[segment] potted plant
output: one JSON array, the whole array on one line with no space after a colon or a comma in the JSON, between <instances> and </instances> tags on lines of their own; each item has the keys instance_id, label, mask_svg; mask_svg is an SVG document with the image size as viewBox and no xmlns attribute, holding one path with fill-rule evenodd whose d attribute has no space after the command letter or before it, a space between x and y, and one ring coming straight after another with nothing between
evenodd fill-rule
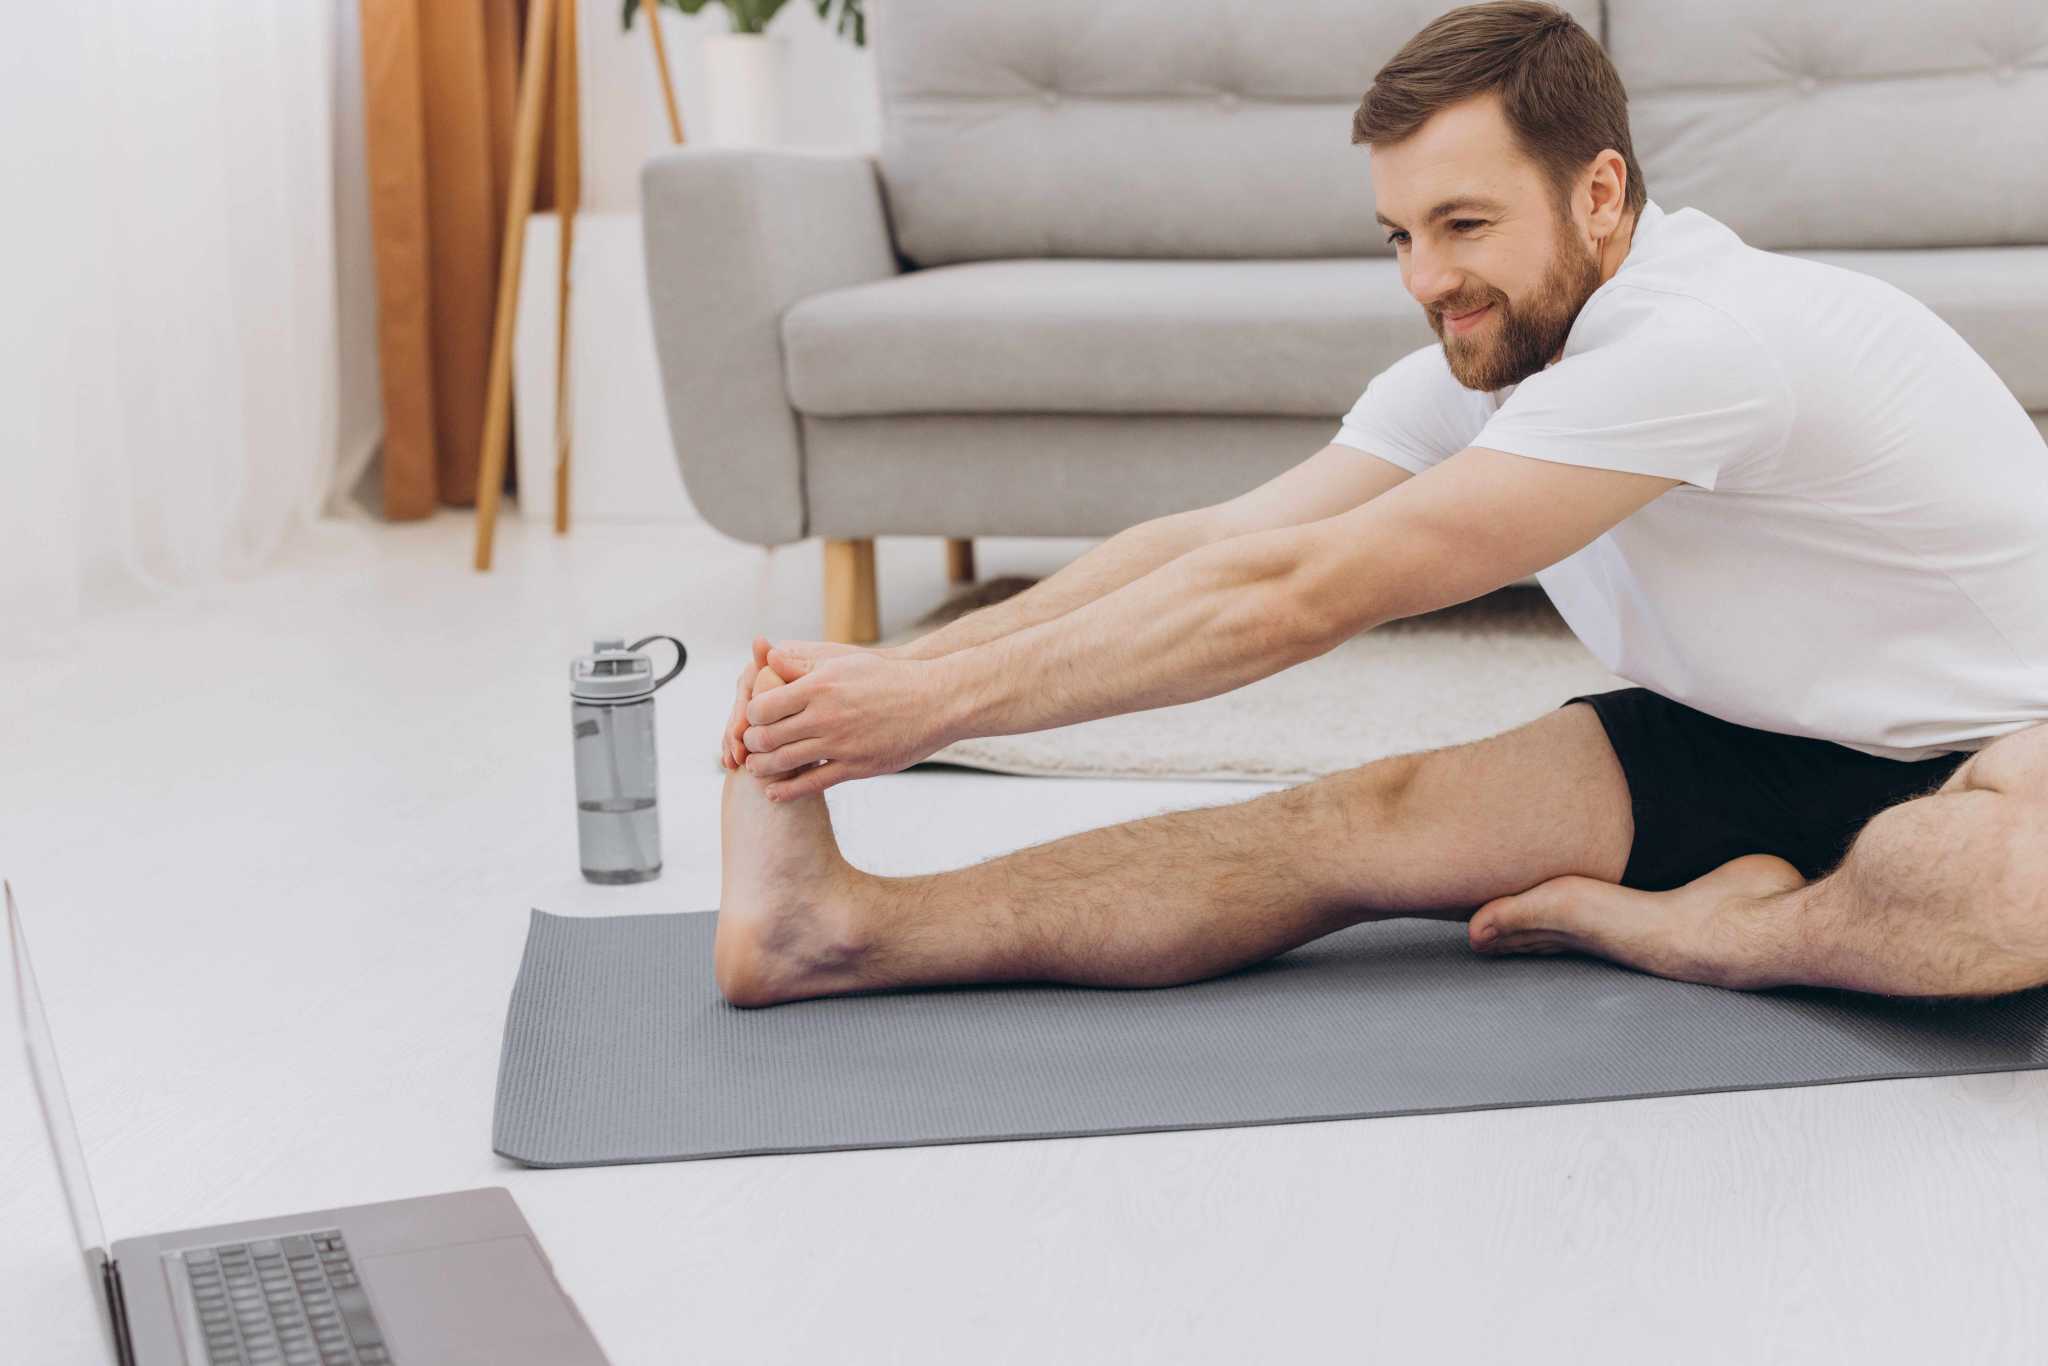
<instances>
[{"instance_id":1,"label":"potted plant","mask_svg":"<svg viewBox=\"0 0 2048 1366\"><path fill-rule=\"evenodd\" d=\"M711 127L711 141L724 145L765 146L779 141L782 98L783 40L765 29L787 0L658 0L687 15L695 15L711 4L723 4L732 24L728 33L705 35L701 47ZM837 12L835 32L865 46L865 0L809 0L822 20ZM642 0L623 0L622 26L630 30Z\"/></svg>"}]
</instances>

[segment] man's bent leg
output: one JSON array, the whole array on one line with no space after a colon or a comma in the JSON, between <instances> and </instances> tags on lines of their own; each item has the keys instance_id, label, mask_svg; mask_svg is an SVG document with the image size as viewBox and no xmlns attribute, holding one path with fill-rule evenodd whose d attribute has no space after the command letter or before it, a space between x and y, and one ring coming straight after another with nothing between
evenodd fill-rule
<instances>
[{"instance_id":1,"label":"man's bent leg","mask_svg":"<svg viewBox=\"0 0 2048 1366\"><path fill-rule=\"evenodd\" d=\"M1914 996L1991 996L2048 983L2048 723L1999 738L1979 751L1934 794L1888 808L1867 824L1835 871L1759 913L1786 919L1794 929L1791 979L1814 985Z\"/></svg>"},{"instance_id":2,"label":"man's bent leg","mask_svg":"<svg viewBox=\"0 0 2048 1366\"><path fill-rule=\"evenodd\" d=\"M1983 997L2048 983L2048 724L1994 740L1956 770L1937 792L1890 806L1867 822L1836 869L1809 884L1784 860L1761 854L1740 858L1673 892L1647 893L1567 877L1481 908L1471 923L1474 946L1488 952L1591 952L1666 976L1738 988L1809 985L1910 996Z\"/></svg>"},{"instance_id":3,"label":"man's bent leg","mask_svg":"<svg viewBox=\"0 0 2048 1366\"><path fill-rule=\"evenodd\" d=\"M1173 812L1070 836L948 873L882 878L851 869L838 855L823 797L771 804L744 771L727 777L718 979L729 1000L749 1005L848 992L970 982L1047 980L1099 986L1162 986L1203 979L1263 959L1361 920L1407 915L1463 919L1480 903L1568 873L1617 880L1625 866L1633 834L1629 789L1593 709L1574 703L1507 733L1462 746L1391 758L1233 805Z\"/></svg>"}]
</instances>

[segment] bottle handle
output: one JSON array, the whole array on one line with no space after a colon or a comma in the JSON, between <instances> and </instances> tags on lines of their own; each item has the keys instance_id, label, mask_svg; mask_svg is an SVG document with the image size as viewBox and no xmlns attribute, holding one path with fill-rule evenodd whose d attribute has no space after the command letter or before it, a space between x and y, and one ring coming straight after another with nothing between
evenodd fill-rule
<instances>
[{"instance_id":1,"label":"bottle handle","mask_svg":"<svg viewBox=\"0 0 2048 1366\"><path fill-rule=\"evenodd\" d=\"M679 639L666 635L651 635L631 644L629 648L635 652L652 642L658 640L666 640L675 647L677 657L674 667L654 683L649 693L656 690L681 673L687 661L687 650Z\"/></svg>"}]
</instances>

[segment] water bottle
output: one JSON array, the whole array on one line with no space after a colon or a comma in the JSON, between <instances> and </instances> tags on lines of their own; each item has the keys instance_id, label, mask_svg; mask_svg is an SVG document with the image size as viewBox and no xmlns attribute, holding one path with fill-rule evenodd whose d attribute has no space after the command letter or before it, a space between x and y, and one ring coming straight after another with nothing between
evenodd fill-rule
<instances>
[{"instance_id":1,"label":"water bottle","mask_svg":"<svg viewBox=\"0 0 2048 1366\"><path fill-rule=\"evenodd\" d=\"M655 634L626 647L621 639L596 640L593 654L572 661L572 728L580 858L584 878L600 884L636 883L656 878L661 872L654 692L681 672L688 656L680 640ZM657 680L651 661L640 649L655 640L667 640L677 651L674 668Z\"/></svg>"}]
</instances>

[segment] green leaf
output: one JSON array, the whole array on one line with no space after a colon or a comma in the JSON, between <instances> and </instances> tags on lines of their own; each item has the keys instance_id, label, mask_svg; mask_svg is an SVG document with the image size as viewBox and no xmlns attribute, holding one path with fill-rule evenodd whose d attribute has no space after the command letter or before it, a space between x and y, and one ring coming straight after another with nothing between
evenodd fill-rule
<instances>
[{"instance_id":1,"label":"green leaf","mask_svg":"<svg viewBox=\"0 0 2048 1366\"><path fill-rule=\"evenodd\" d=\"M659 4L664 4L686 15L696 15L709 3L719 3L721 0L658 0ZM641 0L623 0L622 19L622 28L627 29L632 28L635 16L641 8Z\"/></svg>"},{"instance_id":2,"label":"green leaf","mask_svg":"<svg viewBox=\"0 0 2048 1366\"><path fill-rule=\"evenodd\" d=\"M733 32L762 34L787 0L658 0L662 3L686 15L696 15L708 4L723 4L727 10ZM833 8L837 7L836 33L842 37L850 35L857 46L865 47L865 0L811 0L821 21L831 19ZM641 6L641 0L622 0L621 29L631 30Z\"/></svg>"},{"instance_id":3,"label":"green leaf","mask_svg":"<svg viewBox=\"0 0 2048 1366\"><path fill-rule=\"evenodd\" d=\"M850 30L856 46L865 47L865 29L864 0L838 0L839 12L835 30L839 36L846 36ZM835 0L812 0L820 20L829 18Z\"/></svg>"}]
</instances>

